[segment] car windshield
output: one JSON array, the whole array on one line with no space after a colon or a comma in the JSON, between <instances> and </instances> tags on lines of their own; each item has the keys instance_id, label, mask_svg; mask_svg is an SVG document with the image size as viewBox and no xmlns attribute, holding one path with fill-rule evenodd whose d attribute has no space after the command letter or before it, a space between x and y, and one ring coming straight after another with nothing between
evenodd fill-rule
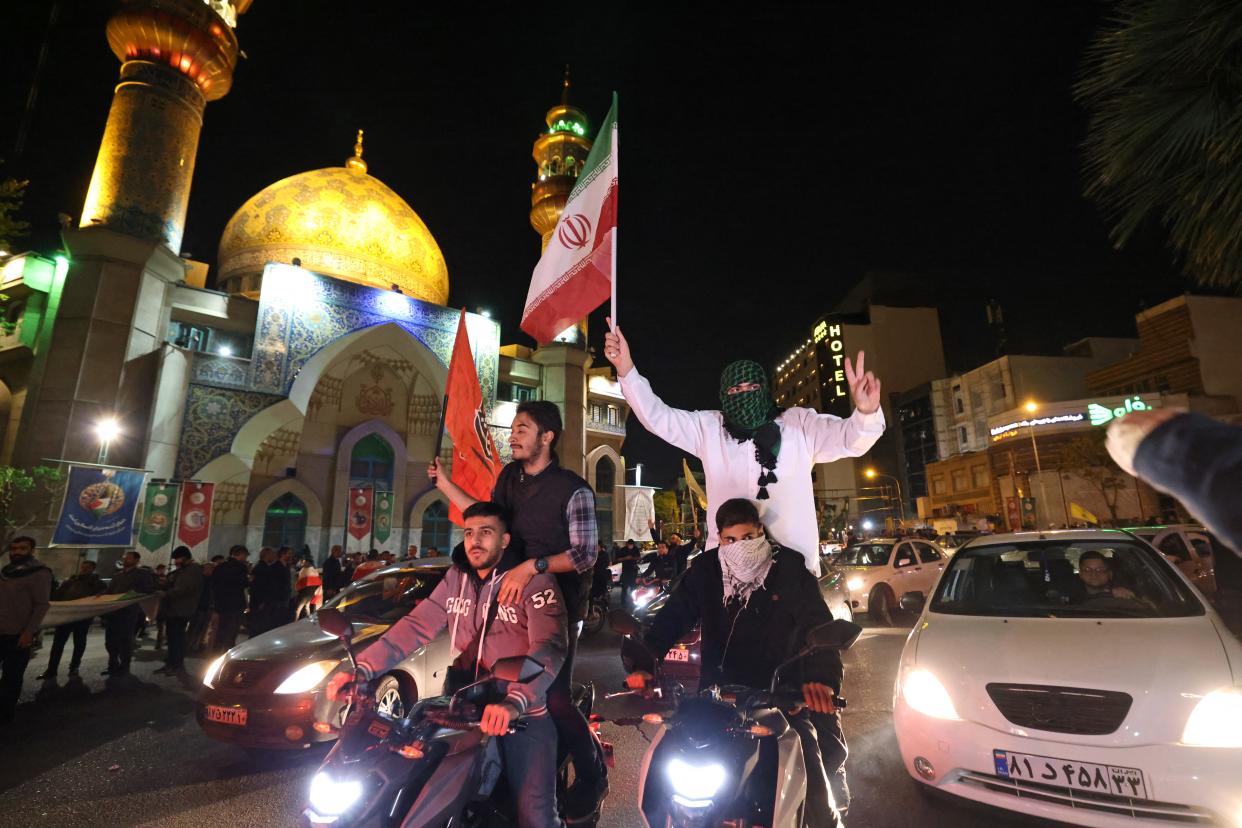
<instances>
[{"instance_id":1,"label":"car windshield","mask_svg":"<svg viewBox=\"0 0 1242 828\"><path fill-rule=\"evenodd\" d=\"M1093 540L1046 540L969 546L958 551L941 578L930 608L931 612L967 615L1055 617L1178 617L1204 614L1204 607L1158 552L1145 544L1120 537Z\"/></svg>"},{"instance_id":2,"label":"car windshield","mask_svg":"<svg viewBox=\"0 0 1242 828\"><path fill-rule=\"evenodd\" d=\"M870 543L863 543L848 548L837 557L836 565L857 566L882 566L887 564L893 548L892 544Z\"/></svg>"},{"instance_id":3,"label":"car windshield","mask_svg":"<svg viewBox=\"0 0 1242 828\"><path fill-rule=\"evenodd\" d=\"M400 571L380 577L358 582L350 586L325 605L340 611L353 623L392 623L405 615L430 594L443 578L443 572L436 570L420 570L416 571Z\"/></svg>"}]
</instances>

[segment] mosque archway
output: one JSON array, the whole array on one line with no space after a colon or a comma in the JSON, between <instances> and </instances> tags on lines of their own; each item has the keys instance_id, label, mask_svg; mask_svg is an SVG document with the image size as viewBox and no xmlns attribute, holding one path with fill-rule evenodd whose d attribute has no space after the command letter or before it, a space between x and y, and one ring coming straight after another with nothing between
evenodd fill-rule
<instances>
[{"instance_id":1,"label":"mosque archway","mask_svg":"<svg viewBox=\"0 0 1242 828\"><path fill-rule=\"evenodd\" d=\"M420 541L420 548L425 554L428 549L434 548L444 555L452 554L452 524L449 517L449 509L443 500L435 500L426 507L422 514L422 529Z\"/></svg>"},{"instance_id":2,"label":"mosque archway","mask_svg":"<svg viewBox=\"0 0 1242 828\"><path fill-rule=\"evenodd\" d=\"M293 493L285 493L272 502L265 511L262 541L263 546L278 548L287 546L299 552L305 543L308 518L308 511L305 503Z\"/></svg>"}]
</instances>

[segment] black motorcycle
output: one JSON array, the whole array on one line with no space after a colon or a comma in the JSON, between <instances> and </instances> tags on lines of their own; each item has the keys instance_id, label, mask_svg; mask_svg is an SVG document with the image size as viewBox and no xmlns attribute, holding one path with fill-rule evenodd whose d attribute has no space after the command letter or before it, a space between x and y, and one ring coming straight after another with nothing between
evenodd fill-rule
<instances>
[{"instance_id":1,"label":"black motorcycle","mask_svg":"<svg viewBox=\"0 0 1242 828\"><path fill-rule=\"evenodd\" d=\"M394 828L404 824L438 826L479 826L516 823L512 799L505 788L497 750L478 727L484 707L504 700L509 683L527 683L544 672L540 662L520 655L496 661L490 675L449 695L420 700L404 718L392 719L377 712L372 695L361 686L350 640L353 628L336 610L326 609L316 615L323 630L343 640L356 677L341 735L312 780L304 824L312 826L333 825L342 828ZM594 700L593 686L575 686L575 702L589 720ZM558 770L558 801L563 802L568 775L567 759ZM510 733L525 727L520 718L510 727ZM610 756L610 746L600 746ZM598 723L592 725L598 739Z\"/></svg>"},{"instance_id":2,"label":"black motorcycle","mask_svg":"<svg viewBox=\"0 0 1242 828\"><path fill-rule=\"evenodd\" d=\"M639 641L640 625L624 612L611 615L612 627L626 636L622 654L626 664L655 673L655 686L649 696L662 711L646 714L640 721L662 725L644 759L637 798L647 825L674 828L705 828L709 826L795 828L806 826L806 775L800 737L789 721L804 701L800 689L781 687L780 678L785 668L818 651L849 649L861 633L861 627L842 620L831 621L808 632L806 648L776 669L769 688L754 688L736 685L706 687L693 697L685 695L680 685L661 675L652 653ZM622 691L607 698L639 694L635 691ZM846 707L845 698L833 701L840 710ZM616 718L617 723L632 724L636 721Z\"/></svg>"}]
</instances>

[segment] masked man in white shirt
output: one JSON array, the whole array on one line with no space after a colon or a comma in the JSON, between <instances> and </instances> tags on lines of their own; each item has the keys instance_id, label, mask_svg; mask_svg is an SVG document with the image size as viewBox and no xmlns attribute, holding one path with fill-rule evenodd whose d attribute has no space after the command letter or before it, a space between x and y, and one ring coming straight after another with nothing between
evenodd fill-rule
<instances>
[{"instance_id":1,"label":"masked man in white shirt","mask_svg":"<svg viewBox=\"0 0 1242 828\"><path fill-rule=\"evenodd\" d=\"M624 396L640 422L651 433L699 458L703 462L710 515L731 497L757 500L763 523L780 543L804 553L807 569L818 576L818 523L811 481L813 465L865 454L883 434L885 422L880 406L881 382L864 368L865 353L859 352L855 366L847 357L844 366L855 409L847 420L805 408L778 409L772 401L766 373L759 364L746 359L729 364L722 373L720 387L721 410L688 411L670 408L655 395L646 379L636 371L625 336L609 319L610 330L605 337L604 355L616 368ZM706 549L719 545L714 526L710 523Z\"/></svg>"}]
</instances>

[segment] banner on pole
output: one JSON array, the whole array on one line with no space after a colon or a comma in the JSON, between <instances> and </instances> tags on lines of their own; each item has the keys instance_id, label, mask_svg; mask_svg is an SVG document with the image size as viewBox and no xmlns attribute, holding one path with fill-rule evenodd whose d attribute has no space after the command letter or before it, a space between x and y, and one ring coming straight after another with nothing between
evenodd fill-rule
<instances>
[{"instance_id":1,"label":"banner on pole","mask_svg":"<svg viewBox=\"0 0 1242 828\"><path fill-rule=\"evenodd\" d=\"M178 522L176 534L176 543L188 547L196 560L205 560L207 556L214 492L214 483L184 482L182 486Z\"/></svg>"},{"instance_id":2,"label":"banner on pole","mask_svg":"<svg viewBox=\"0 0 1242 828\"><path fill-rule=\"evenodd\" d=\"M179 488L177 483L165 481L151 481L147 484L137 543L138 548L150 565L167 562L171 552Z\"/></svg>"},{"instance_id":3,"label":"banner on pole","mask_svg":"<svg viewBox=\"0 0 1242 828\"><path fill-rule=\"evenodd\" d=\"M373 511L372 507L373 491L372 487L351 487L349 491L349 501L347 513L347 525L346 552L368 551L372 530Z\"/></svg>"},{"instance_id":4,"label":"banner on pole","mask_svg":"<svg viewBox=\"0 0 1242 828\"><path fill-rule=\"evenodd\" d=\"M625 513L623 538L644 541L652 540L649 523L655 518L654 497L655 488L646 486L625 486L620 487L624 493Z\"/></svg>"},{"instance_id":5,"label":"banner on pole","mask_svg":"<svg viewBox=\"0 0 1242 828\"><path fill-rule=\"evenodd\" d=\"M142 470L95 466L84 467L70 465L65 493L51 546L85 546L89 547L112 546L131 547L134 539L134 516L147 471Z\"/></svg>"},{"instance_id":6,"label":"banner on pole","mask_svg":"<svg viewBox=\"0 0 1242 828\"><path fill-rule=\"evenodd\" d=\"M374 545L382 551L395 551L385 548L392 535L393 507L393 491L376 491L373 518L373 537Z\"/></svg>"},{"instance_id":7,"label":"banner on pole","mask_svg":"<svg viewBox=\"0 0 1242 828\"><path fill-rule=\"evenodd\" d=\"M496 479L503 465L486 424L483 412L483 398L470 343L464 309L461 314L449 368L446 390L445 428L453 443L452 481L477 500L490 500ZM465 523L460 510L455 504L450 504L450 520L460 526Z\"/></svg>"}]
</instances>

